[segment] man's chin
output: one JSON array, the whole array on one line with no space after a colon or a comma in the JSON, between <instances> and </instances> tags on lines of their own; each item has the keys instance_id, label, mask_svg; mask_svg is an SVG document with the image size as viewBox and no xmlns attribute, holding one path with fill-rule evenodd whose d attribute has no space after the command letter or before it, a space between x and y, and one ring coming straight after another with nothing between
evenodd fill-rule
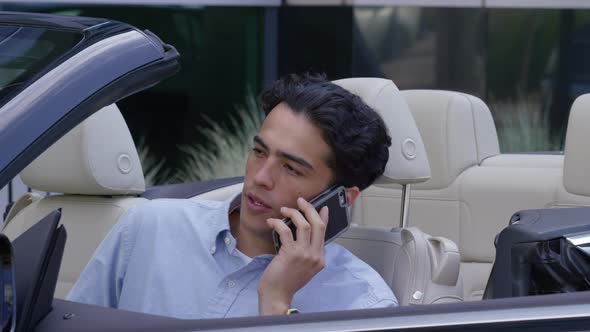
<instances>
[{"instance_id":1,"label":"man's chin","mask_svg":"<svg viewBox=\"0 0 590 332\"><path fill-rule=\"evenodd\" d=\"M242 211L240 218L240 223L245 224L242 226L245 226L252 231L262 236L266 237L271 235L273 230L269 225L268 227L267 219L272 218L276 218L272 214L264 215L252 215L249 213Z\"/></svg>"}]
</instances>

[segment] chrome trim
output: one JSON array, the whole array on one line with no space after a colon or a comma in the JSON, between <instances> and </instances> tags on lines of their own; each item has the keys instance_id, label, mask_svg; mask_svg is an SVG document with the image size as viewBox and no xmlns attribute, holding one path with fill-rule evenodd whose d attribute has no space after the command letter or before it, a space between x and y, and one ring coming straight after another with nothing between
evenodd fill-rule
<instances>
[{"instance_id":1,"label":"chrome trim","mask_svg":"<svg viewBox=\"0 0 590 332\"><path fill-rule=\"evenodd\" d=\"M86 31L90 31L109 24L113 24L112 23L111 21L105 21L107 22L103 22L96 25L91 26L83 30Z\"/></svg>"},{"instance_id":2,"label":"chrome trim","mask_svg":"<svg viewBox=\"0 0 590 332\"><path fill-rule=\"evenodd\" d=\"M578 233L570 234L564 236L565 239L573 245L576 246L590 245L590 232L582 232Z\"/></svg>"},{"instance_id":3,"label":"chrome trim","mask_svg":"<svg viewBox=\"0 0 590 332\"><path fill-rule=\"evenodd\" d=\"M564 236L564 237L567 241L578 249L582 251L587 255L590 256L590 232L578 232L580 233L569 234Z\"/></svg>"},{"instance_id":4,"label":"chrome trim","mask_svg":"<svg viewBox=\"0 0 590 332\"><path fill-rule=\"evenodd\" d=\"M406 228L407 226L407 222L409 217L409 213L411 189L411 184L403 184L402 187L402 194L401 199L400 214L399 227L402 228Z\"/></svg>"}]
</instances>

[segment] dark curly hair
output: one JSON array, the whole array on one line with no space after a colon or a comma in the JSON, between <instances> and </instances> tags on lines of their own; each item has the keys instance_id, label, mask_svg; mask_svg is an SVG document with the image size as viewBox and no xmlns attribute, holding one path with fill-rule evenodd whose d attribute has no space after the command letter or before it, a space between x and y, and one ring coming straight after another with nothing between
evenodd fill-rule
<instances>
[{"instance_id":1,"label":"dark curly hair","mask_svg":"<svg viewBox=\"0 0 590 332\"><path fill-rule=\"evenodd\" d=\"M357 186L362 190L372 184L378 176L382 174L389 157L388 147L392 144L386 127L381 117L358 97L337 85L326 80L325 75L314 75L308 74L300 75L292 74L276 81L262 92L260 96L261 106L266 116L279 104L284 101L294 112L302 114L321 130L325 141L331 147L332 153L327 163L334 174L332 183L348 187Z\"/></svg>"}]
</instances>

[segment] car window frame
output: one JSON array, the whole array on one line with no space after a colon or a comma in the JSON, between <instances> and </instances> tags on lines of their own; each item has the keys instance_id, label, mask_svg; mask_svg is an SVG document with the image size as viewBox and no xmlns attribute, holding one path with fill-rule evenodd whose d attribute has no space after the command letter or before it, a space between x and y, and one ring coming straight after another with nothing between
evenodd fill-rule
<instances>
[{"instance_id":1,"label":"car window frame","mask_svg":"<svg viewBox=\"0 0 590 332\"><path fill-rule=\"evenodd\" d=\"M102 107L113 103L131 94L149 88L178 71L178 53L172 46L159 44L157 37L140 31L123 23L106 21L81 31L85 34L84 43L43 75L35 80L0 108L0 151L0 187L4 186L26 166L52 144L74 127Z\"/></svg>"}]
</instances>

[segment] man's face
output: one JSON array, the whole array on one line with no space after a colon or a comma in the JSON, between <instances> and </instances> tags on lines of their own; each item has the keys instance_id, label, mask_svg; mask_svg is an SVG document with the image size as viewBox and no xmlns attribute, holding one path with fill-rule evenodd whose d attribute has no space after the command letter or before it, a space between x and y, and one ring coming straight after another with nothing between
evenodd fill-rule
<instances>
[{"instance_id":1,"label":"man's face","mask_svg":"<svg viewBox=\"0 0 590 332\"><path fill-rule=\"evenodd\" d=\"M298 196L310 200L329 186L333 173L326 163L331 153L330 148L323 138L320 129L316 127L303 115L293 112L287 104L281 103L274 108L265 119L258 134L254 139L254 145L247 160L242 197L240 217L240 227L244 227L250 232L263 236L269 235L271 230L267 225L266 220L271 217L282 218L279 211L282 206L295 207Z\"/></svg>"}]
</instances>

